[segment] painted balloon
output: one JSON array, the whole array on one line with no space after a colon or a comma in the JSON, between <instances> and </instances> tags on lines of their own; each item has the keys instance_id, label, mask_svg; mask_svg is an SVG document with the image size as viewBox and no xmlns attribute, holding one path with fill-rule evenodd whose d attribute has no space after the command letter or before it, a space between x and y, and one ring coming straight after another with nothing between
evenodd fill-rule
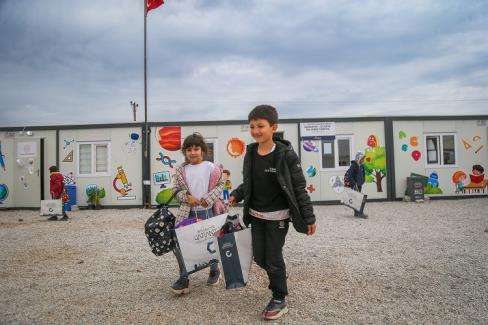
<instances>
[{"instance_id":1,"label":"painted balloon","mask_svg":"<svg viewBox=\"0 0 488 325\"><path fill-rule=\"evenodd\" d=\"M401 148L402 150L402 151L406 152L408 149L408 145L407 144L403 144Z\"/></svg>"},{"instance_id":2,"label":"painted balloon","mask_svg":"<svg viewBox=\"0 0 488 325\"><path fill-rule=\"evenodd\" d=\"M418 140L417 136L412 136L410 139L410 144L415 147L416 146L418 145Z\"/></svg>"},{"instance_id":3,"label":"painted balloon","mask_svg":"<svg viewBox=\"0 0 488 325\"><path fill-rule=\"evenodd\" d=\"M420 151L416 150L414 150L411 155L412 155L412 158L416 161L418 161L420 159L421 155Z\"/></svg>"},{"instance_id":4,"label":"painted balloon","mask_svg":"<svg viewBox=\"0 0 488 325\"><path fill-rule=\"evenodd\" d=\"M316 145L313 141L307 140L309 141L304 141L302 147L303 145L303 149L308 152L318 152L318 149Z\"/></svg>"},{"instance_id":5,"label":"painted balloon","mask_svg":"<svg viewBox=\"0 0 488 325\"><path fill-rule=\"evenodd\" d=\"M169 127L163 127L159 129L159 143L162 148L171 151L176 151L180 149L181 149L181 128L176 126L171 126Z\"/></svg>"},{"instance_id":6,"label":"painted balloon","mask_svg":"<svg viewBox=\"0 0 488 325\"><path fill-rule=\"evenodd\" d=\"M227 151L229 155L235 158L243 154L245 150L245 142L242 140L238 138L231 138L227 143Z\"/></svg>"}]
</instances>

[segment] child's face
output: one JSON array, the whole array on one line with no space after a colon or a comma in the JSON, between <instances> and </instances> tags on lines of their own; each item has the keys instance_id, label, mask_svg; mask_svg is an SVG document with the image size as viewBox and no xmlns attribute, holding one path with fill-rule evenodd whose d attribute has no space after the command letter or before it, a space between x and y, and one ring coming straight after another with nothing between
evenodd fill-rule
<instances>
[{"instance_id":1,"label":"child's face","mask_svg":"<svg viewBox=\"0 0 488 325\"><path fill-rule=\"evenodd\" d=\"M473 175L480 175L481 173L479 170L475 169L473 169L472 172Z\"/></svg>"},{"instance_id":2,"label":"child's face","mask_svg":"<svg viewBox=\"0 0 488 325\"><path fill-rule=\"evenodd\" d=\"M185 154L187 161L191 164L198 164L202 162L203 160L203 153L201 147L196 146L192 146L186 149L185 150Z\"/></svg>"},{"instance_id":3,"label":"child's face","mask_svg":"<svg viewBox=\"0 0 488 325\"><path fill-rule=\"evenodd\" d=\"M273 134L277 129L277 123L272 126L270 124L266 119L254 119L256 120L251 120L249 125L250 127L250 133L253 139L258 143L264 143L272 140Z\"/></svg>"}]
</instances>

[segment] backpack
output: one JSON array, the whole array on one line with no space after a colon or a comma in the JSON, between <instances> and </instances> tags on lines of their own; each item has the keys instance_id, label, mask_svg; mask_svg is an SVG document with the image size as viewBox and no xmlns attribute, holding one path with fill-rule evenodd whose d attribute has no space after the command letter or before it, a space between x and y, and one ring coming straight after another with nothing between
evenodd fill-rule
<instances>
[{"instance_id":1,"label":"backpack","mask_svg":"<svg viewBox=\"0 0 488 325\"><path fill-rule=\"evenodd\" d=\"M176 244L174 231L175 225L175 217L169 209L168 203L173 199L177 192L175 192L166 203L159 205L157 209L148 219L145 224L145 234L147 238L153 254L160 256L175 249Z\"/></svg>"}]
</instances>

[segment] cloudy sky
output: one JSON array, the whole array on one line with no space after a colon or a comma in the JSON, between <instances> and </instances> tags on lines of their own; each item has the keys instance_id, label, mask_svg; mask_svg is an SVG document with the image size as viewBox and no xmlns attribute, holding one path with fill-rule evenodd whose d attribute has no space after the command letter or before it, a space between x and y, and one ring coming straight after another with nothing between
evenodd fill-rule
<instances>
[{"instance_id":1,"label":"cloudy sky","mask_svg":"<svg viewBox=\"0 0 488 325\"><path fill-rule=\"evenodd\" d=\"M304 0L166 0L166 4L148 13L148 121L178 121L246 119L248 111L257 104L268 103L277 106L281 118L404 115L488 114L488 0ZM0 0L0 126L81 124L131 122L133 118L130 103L131 99L140 104L136 120L144 122L143 31L143 0L35 0L28 1Z\"/></svg>"}]
</instances>

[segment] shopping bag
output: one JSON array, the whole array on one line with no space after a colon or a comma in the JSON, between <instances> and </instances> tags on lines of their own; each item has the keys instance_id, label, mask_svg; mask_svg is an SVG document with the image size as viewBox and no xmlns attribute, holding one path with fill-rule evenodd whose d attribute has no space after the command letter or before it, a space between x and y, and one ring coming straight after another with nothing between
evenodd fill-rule
<instances>
[{"instance_id":1,"label":"shopping bag","mask_svg":"<svg viewBox=\"0 0 488 325\"><path fill-rule=\"evenodd\" d=\"M349 188L344 188L341 199L341 203L353 209L361 214L363 213L364 207L366 203L367 195Z\"/></svg>"},{"instance_id":2,"label":"shopping bag","mask_svg":"<svg viewBox=\"0 0 488 325\"><path fill-rule=\"evenodd\" d=\"M40 209L40 215L43 216L59 216L63 215L62 208L62 201L63 200L60 199L56 200L41 200Z\"/></svg>"},{"instance_id":3,"label":"shopping bag","mask_svg":"<svg viewBox=\"0 0 488 325\"><path fill-rule=\"evenodd\" d=\"M214 241L218 251L218 256L224 276L226 289L231 289L245 287L248 281L249 273L251 267L253 255L252 250L252 242L251 229L247 228L242 230L223 234L223 236L214 238Z\"/></svg>"},{"instance_id":4,"label":"shopping bag","mask_svg":"<svg viewBox=\"0 0 488 325\"><path fill-rule=\"evenodd\" d=\"M218 260L213 240L215 233L219 231L225 222L227 215L227 213L220 215L175 229L176 238L184 261L185 267L188 273L192 273L208 266L213 262Z\"/></svg>"}]
</instances>

